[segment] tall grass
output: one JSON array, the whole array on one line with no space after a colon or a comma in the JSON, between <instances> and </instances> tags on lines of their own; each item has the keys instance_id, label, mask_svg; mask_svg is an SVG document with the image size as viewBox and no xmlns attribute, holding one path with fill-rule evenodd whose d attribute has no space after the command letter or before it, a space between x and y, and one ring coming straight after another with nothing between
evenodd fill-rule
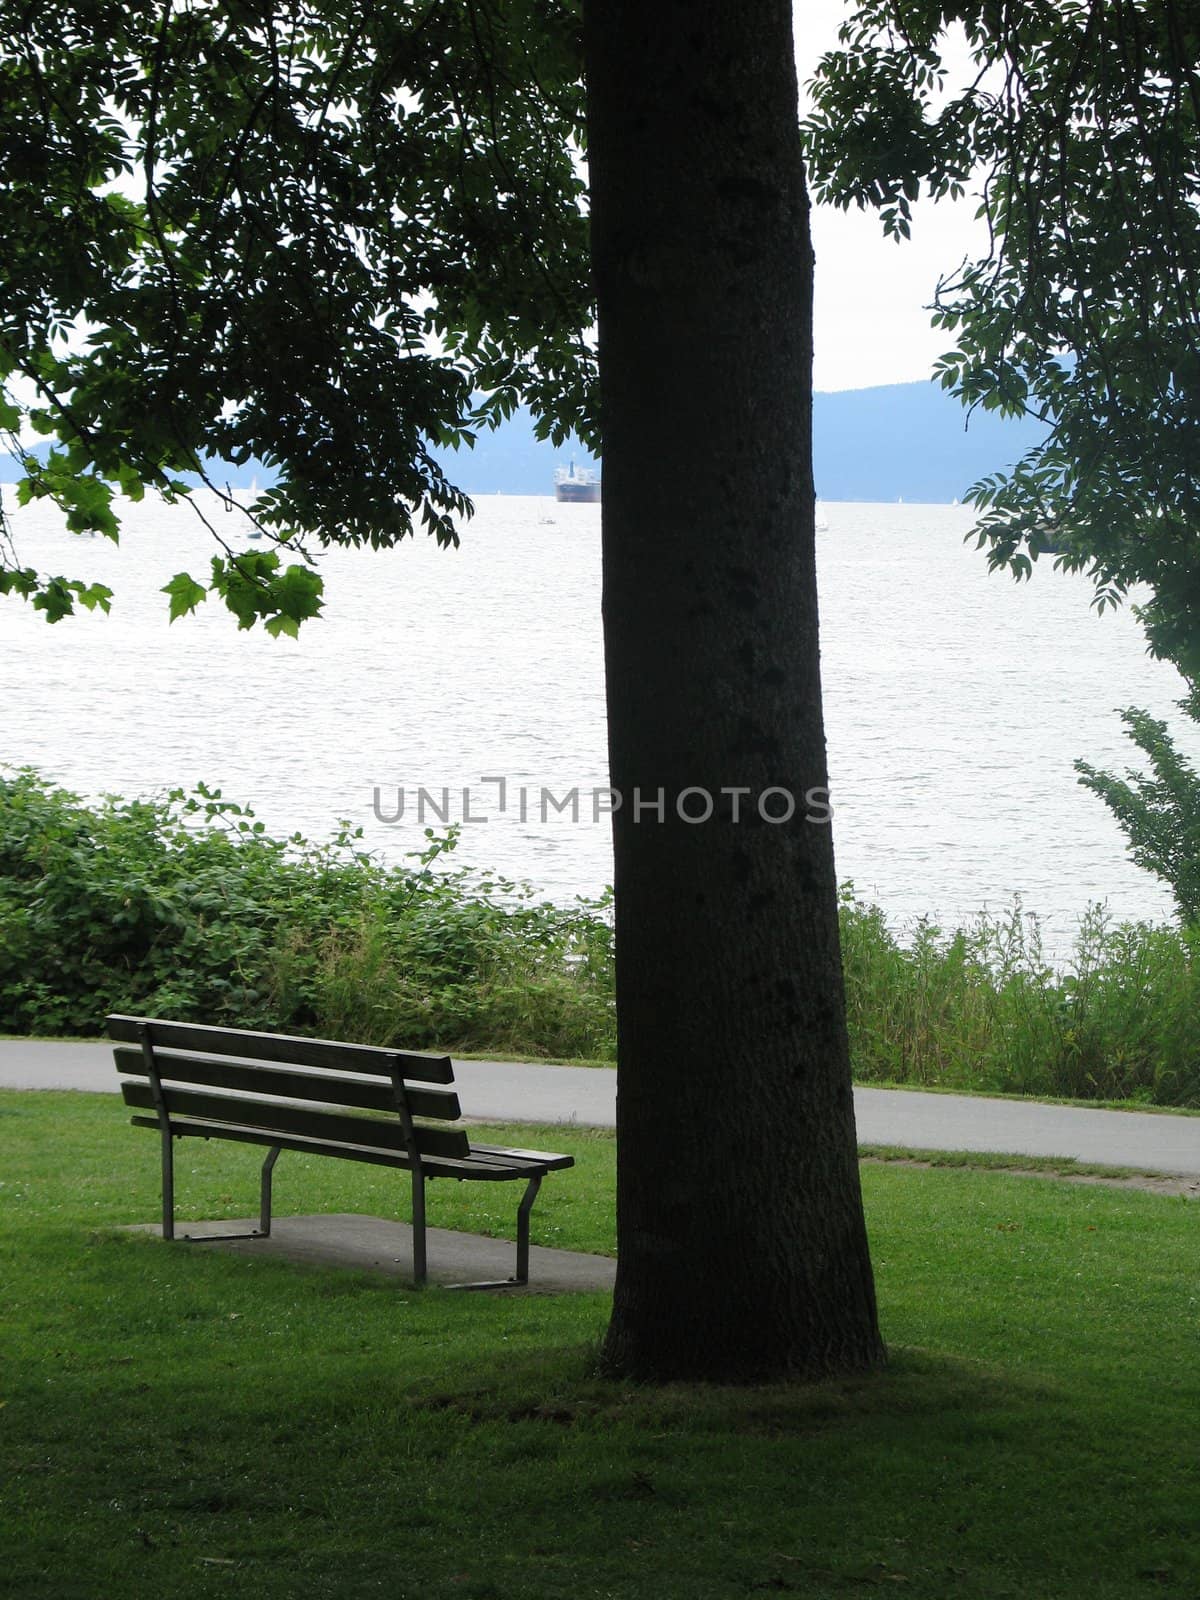
<instances>
[{"instance_id":1,"label":"tall grass","mask_svg":"<svg viewBox=\"0 0 1200 1600\"><path fill-rule=\"evenodd\" d=\"M1046 959L1037 918L1016 904L1002 916L980 914L966 927L947 931L925 920L903 942L876 906L866 904L844 889L841 920L854 1069L857 1080L1088 1099L1132 1100L1174 1106L1200 1106L1200 931L1118 922L1101 906L1092 906L1082 920L1070 960L1058 970Z\"/></svg>"},{"instance_id":2,"label":"tall grass","mask_svg":"<svg viewBox=\"0 0 1200 1600\"><path fill-rule=\"evenodd\" d=\"M109 800L93 807L25 772L0 780L0 1032L94 1035L108 1010L124 1010L421 1048L610 1060L615 1057L614 970L609 897L561 908L541 901L528 887L484 873L448 869L455 836L429 837L426 850L405 866L385 867L345 828L327 844L271 839L250 813L207 789L158 801ZM858 1081L1200 1107L1200 931L1118 922L1097 906L1084 917L1069 963L1057 968L1046 959L1037 919L1019 907L947 931L925 920L903 937L848 885L842 893L841 918L853 1063Z\"/></svg>"}]
</instances>

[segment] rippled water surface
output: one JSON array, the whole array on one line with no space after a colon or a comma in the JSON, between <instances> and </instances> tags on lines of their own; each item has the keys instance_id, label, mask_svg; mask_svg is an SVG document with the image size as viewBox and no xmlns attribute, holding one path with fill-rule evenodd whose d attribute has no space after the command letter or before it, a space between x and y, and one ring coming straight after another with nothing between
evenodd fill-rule
<instances>
[{"instance_id":1,"label":"rippled water surface","mask_svg":"<svg viewBox=\"0 0 1200 1600\"><path fill-rule=\"evenodd\" d=\"M339 817L364 826L370 845L396 859L422 842L413 791L450 789L450 820L462 820L462 788L482 821L466 825L457 858L527 879L556 899L598 891L612 876L607 826L585 798L579 821L539 813L538 794L606 784L600 605L599 507L559 506L549 499L485 497L457 552L420 542L390 552L328 551L321 558L329 595L325 617L292 642L241 632L212 601L194 618L169 626L161 587L179 569L203 570L212 540L188 507L130 506L122 546L69 537L42 507L16 513L17 553L26 564L108 582L118 595L111 617L85 616L50 627L20 602L0 601L4 693L0 713L0 760L33 765L80 792L146 793L203 780L252 805L271 830L327 835ZM1172 670L1149 660L1129 614L1095 615L1086 581L1041 568L1030 585L987 574L983 556L961 543L971 516L963 507L829 504L819 549L827 719L839 870L899 922L926 913L950 920L1021 897L1063 941L1088 901L1106 899L1119 917L1167 917L1167 893L1125 859L1123 837L1103 806L1076 784L1073 757L1124 767L1131 756L1114 708L1133 703L1167 715L1182 687ZM375 788L385 817L395 813L397 788L406 790L406 818L393 826L374 817ZM237 519L211 507L212 524L238 544ZM481 778L507 777L507 812L497 812L497 787Z\"/></svg>"}]
</instances>

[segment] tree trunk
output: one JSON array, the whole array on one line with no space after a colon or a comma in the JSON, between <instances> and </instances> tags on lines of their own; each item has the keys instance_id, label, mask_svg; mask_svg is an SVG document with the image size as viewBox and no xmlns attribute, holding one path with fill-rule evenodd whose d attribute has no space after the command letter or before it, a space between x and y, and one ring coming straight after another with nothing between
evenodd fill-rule
<instances>
[{"instance_id":1,"label":"tree trunk","mask_svg":"<svg viewBox=\"0 0 1200 1600\"><path fill-rule=\"evenodd\" d=\"M605 1360L613 1371L649 1379L743 1380L866 1369L883 1358L859 1187L838 935L832 839L819 798L804 797L827 782L818 657L810 434L812 262L801 154L789 0L732 6L717 0L586 0L585 17L594 262L600 321L605 631L615 854L618 1041L618 1276Z\"/></svg>"}]
</instances>

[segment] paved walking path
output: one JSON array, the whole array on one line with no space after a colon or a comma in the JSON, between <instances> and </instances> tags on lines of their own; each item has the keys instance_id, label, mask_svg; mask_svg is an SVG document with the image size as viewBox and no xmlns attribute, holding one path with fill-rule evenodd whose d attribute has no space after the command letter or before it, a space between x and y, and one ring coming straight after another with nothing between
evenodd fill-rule
<instances>
[{"instance_id":1,"label":"paved walking path","mask_svg":"<svg viewBox=\"0 0 1200 1600\"><path fill-rule=\"evenodd\" d=\"M1036 1102L861 1088L854 1093L859 1142L936 1150L963 1150L1074 1158L1085 1162L1200 1177L1200 1118L1046 1105ZM512 1063L458 1061L455 1069L464 1115L481 1120L613 1126L615 1116L615 1075L613 1071ZM0 1041L0 1087L115 1091L117 1081L109 1046L96 1042Z\"/></svg>"}]
</instances>

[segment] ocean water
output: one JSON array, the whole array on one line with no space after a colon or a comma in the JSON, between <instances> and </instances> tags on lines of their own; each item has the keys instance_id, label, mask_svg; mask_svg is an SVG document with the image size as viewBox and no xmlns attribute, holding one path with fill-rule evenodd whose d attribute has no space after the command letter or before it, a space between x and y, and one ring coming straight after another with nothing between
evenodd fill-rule
<instances>
[{"instance_id":1,"label":"ocean water","mask_svg":"<svg viewBox=\"0 0 1200 1600\"><path fill-rule=\"evenodd\" d=\"M38 568L107 582L117 593L111 617L85 615L50 626L21 602L0 600L0 762L32 766L81 793L147 794L202 781L253 807L270 831L327 836L341 818L363 828L369 846L395 861L423 845L425 827L464 822L456 860L525 880L558 901L597 893L612 877L607 818L591 796L607 784L600 605L600 508L556 505L551 499L484 496L456 551L419 541L389 552L327 550L319 560L327 582L327 612L294 642L241 631L217 602L170 626L161 587L179 570L204 572L213 537L188 506L129 505L121 547L68 535L44 506L13 513L18 557ZM900 926L924 915L946 924L1021 901L1044 920L1052 946L1065 947L1088 903L1104 900L1117 918L1168 919L1168 892L1127 860L1123 836L1104 806L1076 783L1073 758L1124 768L1134 757L1115 710L1133 703L1169 717L1183 686L1172 669L1150 660L1131 614L1094 612L1088 583L1041 566L1030 584L987 573L983 556L963 543L971 512L961 507L827 503L818 543L826 710L838 870ZM237 545L245 538L241 518L205 501L212 527ZM554 809L575 788L581 795L578 819Z\"/></svg>"}]
</instances>

